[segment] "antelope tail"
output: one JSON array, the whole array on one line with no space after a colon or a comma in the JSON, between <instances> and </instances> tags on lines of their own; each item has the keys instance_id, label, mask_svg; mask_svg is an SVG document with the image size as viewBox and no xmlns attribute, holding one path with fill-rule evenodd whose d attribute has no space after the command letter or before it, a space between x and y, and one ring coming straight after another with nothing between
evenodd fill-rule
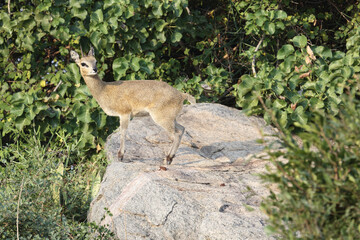
<instances>
[{"instance_id":1,"label":"antelope tail","mask_svg":"<svg viewBox=\"0 0 360 240\"><path fill-rule=\"evenodd\" d=\"M187 100L192 104L196 104L196 99L194 97L187 93L182 93L185 100Z\"/></svg>"}]
</instances>

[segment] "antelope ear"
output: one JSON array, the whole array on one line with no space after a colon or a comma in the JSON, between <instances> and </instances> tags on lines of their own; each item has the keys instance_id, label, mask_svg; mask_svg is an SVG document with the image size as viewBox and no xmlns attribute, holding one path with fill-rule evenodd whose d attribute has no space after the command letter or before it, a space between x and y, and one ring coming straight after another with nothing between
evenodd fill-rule
<instances>
[{"instance_id":1,"label":"antelope ear","mask_svg":"<svg viewBox=\"0 0 360 240\"><path fill-rule=\"evenodd\" d=\"M90 50L88 53L88 56L94 56L94 49L91 45Z\"/></svg>"},{"instance_id":2,"label":"antelope ear","mask_svg":"<svg viewBox=\"0 0 360 240\"><path fill-rule=\"evenodd\" d=\"M70 52L71 59L75 61L76 63L79 59L79 54L76 52L72 50Z\"/></svg>"}]
</instances>

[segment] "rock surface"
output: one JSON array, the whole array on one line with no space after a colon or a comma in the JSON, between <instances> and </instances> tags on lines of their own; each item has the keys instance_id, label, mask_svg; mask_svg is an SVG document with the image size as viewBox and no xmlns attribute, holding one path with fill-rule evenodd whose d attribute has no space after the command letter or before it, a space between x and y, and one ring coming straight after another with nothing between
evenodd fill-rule
<instances>
[{"instance_id":1,"label":"rock surface","mask_svg":"<svg viewBox=\"0 0 360 240\"><path fill-rule=\"evenodd\" d=\"M263 197L268 194L268 190L256 174L264 171L265 161L250 156L262 153L264 147L255 141L261 137L261 130L266 134L275 134L274 130L265 124L262 119L244 115L240 111L217 104L197 104L184 107L182 114L178 118L178 122L186 128L182 141L172 165L166 166L161 165L164 157L170 146L170 142L165 132L152 121L150 117L133 118L129 126L126 142L124 162L116 161L119 133L113 133L108 139L106 147L109 160L113 162L108 166L97 197L91 204L88 219L102 225L107 225L119 239L187 239L215 240L248 239L273 239L264 232L266 216L258 209ZM106 213L106 209L111 212L112 216Z\"/></svg>"}]
</instances>

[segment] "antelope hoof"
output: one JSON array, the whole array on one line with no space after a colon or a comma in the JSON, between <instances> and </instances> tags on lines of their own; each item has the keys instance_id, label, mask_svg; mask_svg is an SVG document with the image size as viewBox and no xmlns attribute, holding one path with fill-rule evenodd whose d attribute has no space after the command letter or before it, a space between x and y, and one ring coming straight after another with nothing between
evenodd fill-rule
<instances>
[{"instance_id":1,"label":"antelope hoof","mask_svg":"<svg viewBox=\"0 0 360 240\"><path fill-rule=\"evenodd\" d=\"M173 157L167 156L164 160L164 164L169 165L172 163Z\"/></svg>"},{"instance_id":2,"label":"antelope hoof","mask_svg":"<svg viewBox=\"0 0 360 240\"><path fill-rule=\"evenodd\" d=\"M123 160L124 154L122 154L119 150L118 155L118 160L121 161Z\"/></svg>"}]
</instances>

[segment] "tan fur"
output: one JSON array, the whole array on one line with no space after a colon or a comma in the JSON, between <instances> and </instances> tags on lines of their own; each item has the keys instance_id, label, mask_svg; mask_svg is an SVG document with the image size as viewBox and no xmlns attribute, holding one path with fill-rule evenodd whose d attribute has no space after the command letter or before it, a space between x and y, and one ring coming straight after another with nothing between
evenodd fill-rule
<instances>
[{"instance_id":1,"label":"tan fur","mask_svg":"<svg viewBox=\"0 0 360 240\"><path fill-rule=\"evenodd\" d=\"M79 67L81 74L91 93L107 115L120 117L120 130L121 134L118 158L122 160L125 152L124 145L126 132L130 118L140 112L148 112L154 121L166 130L173 142L169 152L164 161L165 164L170 164L180 144L182 136L185 128L176 122L176 118L181 111L184 100L188 100L191 104L195 104L195 98L188 94L182 93L164 82L151 80L120 81L112 82L105 82L101 80L97 74L96 61L92 47L87 56L80 57L75 51L71 51L71 57Z\"/></svg>"}]
</instances>

